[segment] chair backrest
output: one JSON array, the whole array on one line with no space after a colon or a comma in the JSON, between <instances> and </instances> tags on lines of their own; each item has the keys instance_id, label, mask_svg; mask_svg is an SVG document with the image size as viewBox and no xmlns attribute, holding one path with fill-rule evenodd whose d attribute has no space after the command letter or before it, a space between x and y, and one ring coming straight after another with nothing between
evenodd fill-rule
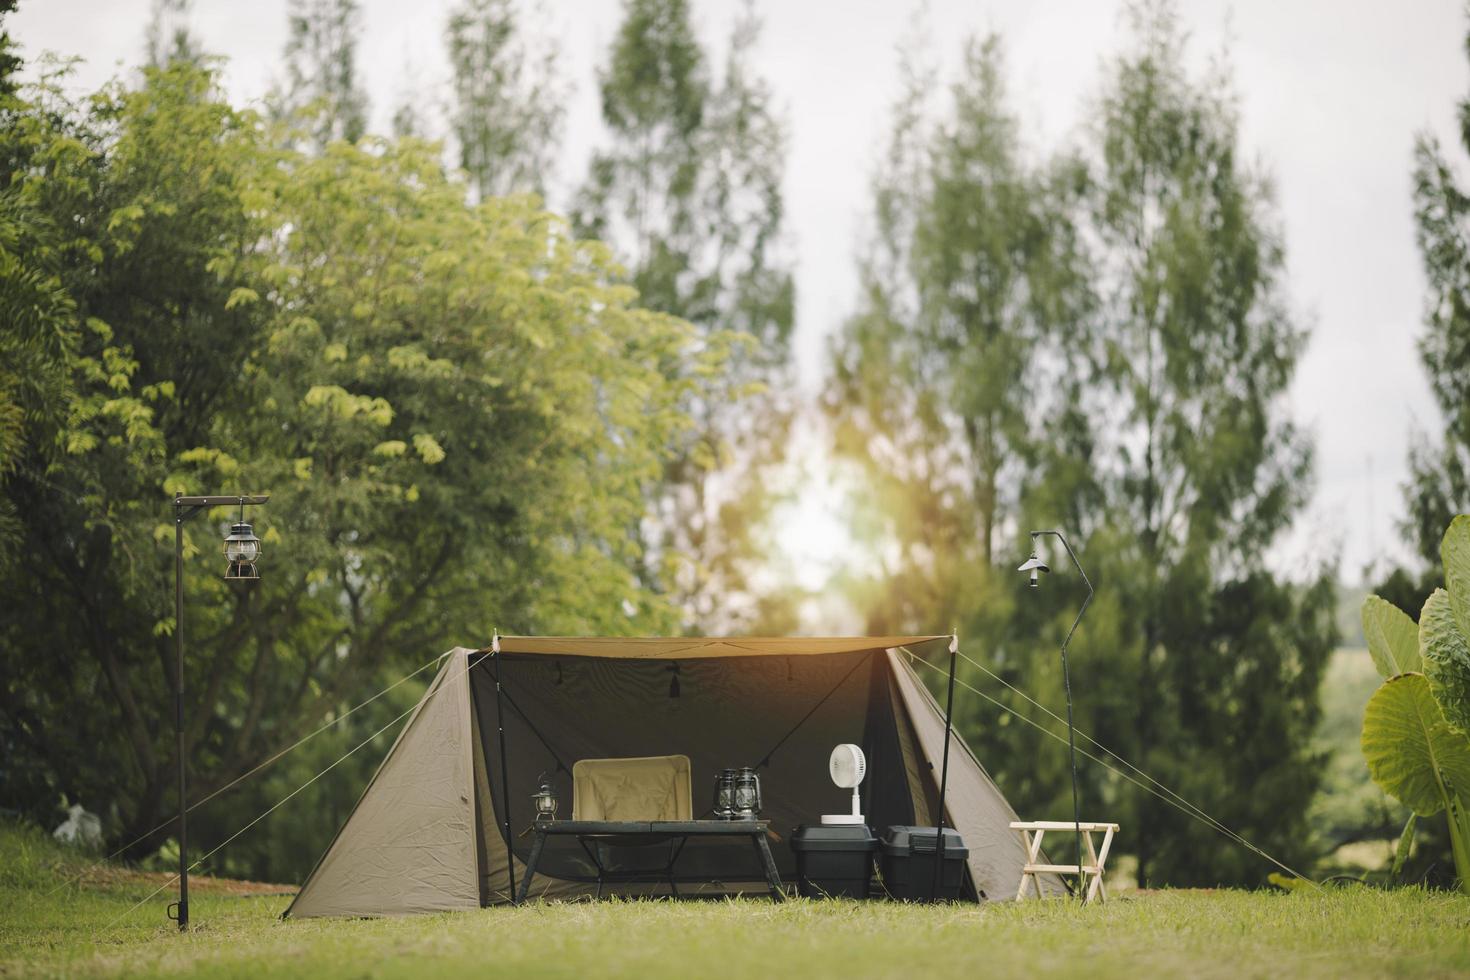
<instances>
[{"instance_id":1,"label":"chair backrest","mask_svg":"<svg viewBox=\"0 0 1470 980\"><path fill-rule=\"evenodd\" d=\"M691 768L689 758L683 754L669 756L578 760L573 766L573 820L616 820L639 821L692 819Z\"/></svg>"}]
</instances>

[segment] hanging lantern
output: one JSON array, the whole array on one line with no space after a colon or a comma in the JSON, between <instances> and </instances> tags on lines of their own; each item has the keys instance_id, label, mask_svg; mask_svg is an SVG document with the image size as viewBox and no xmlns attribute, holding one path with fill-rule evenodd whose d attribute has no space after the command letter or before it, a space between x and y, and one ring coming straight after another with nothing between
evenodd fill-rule
<instances>
[{"instance_id":1,"label":"hanging lantern","mask_svg":"<svg viewBox=\"0 0 1470 980\"><path fill-rule=\"evenodd\" d=\"M554 789L549 780L547 774L543 772L539 778L539 789L532 797L536 821L550 821L555 819L558 803L558 799Z\"/></svg>"},{"instance_id":2,"label":"hanging lantern","mask_svg":"<svg viewBox=\"0 0 1470 980\"><path fill-rule=\"evenodd\" d=\"M224 540L223 551L228 563L225 580L257 580L260 576L255 564L261 553L261 542L254 534L251 524L242 520L232 525L231 532Z\"/></svg>"}]
</instances>

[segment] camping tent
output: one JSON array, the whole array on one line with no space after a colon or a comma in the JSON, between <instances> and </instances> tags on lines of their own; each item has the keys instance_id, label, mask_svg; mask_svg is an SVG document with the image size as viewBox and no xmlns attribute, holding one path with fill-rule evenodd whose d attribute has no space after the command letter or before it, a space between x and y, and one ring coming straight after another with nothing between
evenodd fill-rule
<instances>
[{"instance_id":1,"label":"camping tent","mask_svg":"<svg viewBox=\"0 0 1470 980\"><path fill-rule=\"evenodd\" d=\"M907 663L908 648L949 637L787 638L567 638L503 636L491 650L452 650L367 788L286 913L292 916L373 916L472 908L509 902L530 850L531 797L545 772L569 812L572 766L580 759L684 754L691 759L696 817L709 809L704 793L722 767L757 766L762 780L763 816L783 839L798 825L850 809L850 795L827 778L827 755L839 742L859 743L868 757L868 775L861 787L864 812L872 826L935 823L944 735L944 715ZM1017 816L975 757L956 736L951 746L945 821L959 830L969 850L965 894L977 899L1014 897L1026 856L1021 835L1007 826ZM748 850L691 843L679 860L679 880L724 893L765 888ZM597 872L573 839L547 843L531 894L559 898L592 893ZM772 848L783 879L795 878L794 852L781 843ZM609 890L624 895L660 893L659 885L623 884ZM1044 886L1061 893L1062 881L1050 875Z\"/></svg>"}]
</instances>

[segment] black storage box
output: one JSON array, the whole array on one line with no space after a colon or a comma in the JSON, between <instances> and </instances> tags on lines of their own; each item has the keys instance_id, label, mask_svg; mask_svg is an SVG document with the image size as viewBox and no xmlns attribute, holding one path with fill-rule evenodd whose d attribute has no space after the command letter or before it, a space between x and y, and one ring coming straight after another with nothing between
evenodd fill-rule
<instances>
[{"instance_id":1,"label":"black storage box","mask_svg":"<svg viewBox=\"0 0 1470 980\"><path fill-rule=\"evenodd\" d=\"M943 829L944 841L943 864L936 889L934 875L937 852L938 834L934 826L889 826L883 834L881 867L884 884L892 897L908 901L956 900L961 897L968 851L959 832L949 827Z\"/></svg>"},{"instance_id":2,"label":"black storage box","mask_svg":"<svg viewBox=\"0 0 1470 980\"><path fill-rule=\"evenodd\" d=\"M790 841L796 856L798 876L798 894L808 897L842 897L868 899L873 867L873 855L879 844L866 825L852 825L803 825L797 828Z\"/></svg>"}]
</instances>

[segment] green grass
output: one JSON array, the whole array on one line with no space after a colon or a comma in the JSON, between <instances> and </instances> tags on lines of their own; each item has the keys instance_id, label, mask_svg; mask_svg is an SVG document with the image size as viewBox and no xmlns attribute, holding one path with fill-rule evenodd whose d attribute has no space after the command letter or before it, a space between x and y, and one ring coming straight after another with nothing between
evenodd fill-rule
<instances>
[{"instance_id":1,"label":"green grass","mask_svg":"<svg viewBox=\"0 0 1470 980\"><path fill-rule=\"evenodd\" d=\"M166 894L124 917L126 909L152 887L127 880L49 890L82 865L35 832L0 827L0 974L73 976L185 974L209 976L406 977L429 975L680 977L718 974L734 976L1089 976L1439 976L1470 971L1470 898L1418 890L1388 892L1358 888L1321 893L1167 892L1144 894L1085 909L1063 901L944 907L824 901L643 902L549 905L377 921L278 920L288 898L200 894L191 903L197 928L182 936L162 917Z\"/></svg>"}]
</instances>

